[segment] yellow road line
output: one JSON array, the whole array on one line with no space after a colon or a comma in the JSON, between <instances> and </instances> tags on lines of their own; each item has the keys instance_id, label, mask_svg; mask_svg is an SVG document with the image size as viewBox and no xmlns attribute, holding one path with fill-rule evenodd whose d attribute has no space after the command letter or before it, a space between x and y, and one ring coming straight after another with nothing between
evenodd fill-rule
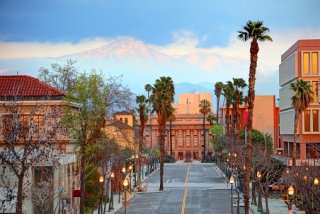
<instances>
[{"instance_id":1,"label":"yellow road line","mask_svg":"<svg viewBox=\"0 0 320 214\"><path fill-rule=\"evenodd\" d=\"M189 182L188 181L189 173L190 169L190 165L189 163L187 170L186 176L185 179L185 183Z\"/></svg>"},{"instance_id":2,"label":"yellow road line","mask_svg":"<svg viewBox=\"0 0 320 214\"><path fill-rule=\"evenodd\" d=\"M183 202L182 200L181 214L184 214L185 207L186 205L187 193L187 189L185 189L184 193ZM188 181L189 173L190 169L190 165L189 163L187 170L187 172L185 178L185 183L189 182Z\"/></svg>"},{"instance_id":3,"label":"yellow road line","mask_svg":"<svg viewBox=\"0 0 320 214\"><path fill-rule=\"evenodd\" d=\"M186 213L184 212L186 203L187 193L187 189L185 189L184 194L182 205L181 210L181 214L182 214Z\"/></svg>"}]
</instances>

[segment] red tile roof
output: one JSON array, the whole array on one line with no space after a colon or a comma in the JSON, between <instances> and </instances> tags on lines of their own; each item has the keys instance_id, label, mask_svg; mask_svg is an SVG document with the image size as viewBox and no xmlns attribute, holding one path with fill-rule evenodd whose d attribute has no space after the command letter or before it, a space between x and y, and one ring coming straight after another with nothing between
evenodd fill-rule
<instances>
[{"instance_id":1,"label":"red tile roof","mask_svg":"<svg viewBox=\"0 0 320 214\"><path fill-rule=\"evenodd\" d=\"M16 96L23 97L38 97L55 96L53 97L60 96L66 96L66 94L62 91L49 85L48 84L37 79L33 77L25 75L15 75L11 76L0 76L0 97L12 97Z\"/></svg>"}]
</instances>

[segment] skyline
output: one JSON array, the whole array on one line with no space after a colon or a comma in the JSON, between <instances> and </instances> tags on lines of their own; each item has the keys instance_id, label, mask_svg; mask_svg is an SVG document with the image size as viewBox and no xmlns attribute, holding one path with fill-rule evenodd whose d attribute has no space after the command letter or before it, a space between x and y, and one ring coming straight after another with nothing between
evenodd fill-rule
<instances>
[{"instance_id":1,"label":"skyline","mask_svg":"<svg viewBox=\"0 0 320 214\"><path fill-rule=\"evenodd\" d=\"M181 1L164 1L153 3L146 1L125 2L97 1L57 1L48 2L36 1L21 2L15 1L0 1L0 74L14 74L18 71L22 74L30 74L35 76L40 67L49 67L51 63L57 62L63 64L65 60L63 56L80 55L84 52L125 41L132 41L141 43L143 47L163 55L166 58L170 58L170 63L161 61L147 66L148 62L127 62L127 54L118 60L112 60L104 55L92 60L76 58L81 70L95 69L109 75L123 75L124 81L135 92L139 91L139 85L154 82L155 78L164 75L171 75L176 83L188 82L193 83L209 82L213 84L217 81L227 81L234 77L242 77L247 81L249 66L249 42L244 43L236 38L237 31L249 20L263 20L265 25L270 28L270 34L274 41L260 44L257 74L257 91L261 94L275 93L278 89L278 67L280 63L280 56L299 39L315 39L320 38L320 16L316 11L320 4L317 0L304 2L300 1L285 1L279 2L273 1L264 4L262 11L260 3L252 0L243 5L232 0L221 2L201 1L189 1L187 4ZM138 82L131 80L138 75L142 77ZM129 64L123 66L124 61Z\"/></svg>"}]
</instances>

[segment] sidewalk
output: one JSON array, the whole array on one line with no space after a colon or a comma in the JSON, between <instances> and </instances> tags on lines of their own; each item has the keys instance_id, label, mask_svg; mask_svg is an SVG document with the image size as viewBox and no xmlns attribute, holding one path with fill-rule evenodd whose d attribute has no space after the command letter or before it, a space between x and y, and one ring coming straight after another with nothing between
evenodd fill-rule
<instances>
[{"instance_id":1,"label":"sidewalk","mask_svg":"<svg viewBox=\"0 0 320 214\"><path fill-rule=\"evenodd\" d=\"M287 214L288 212L288 208L285 202L281 199L270 199L270 197L268 201L269 203L269 213L274 214ZM257 206L251 205L251 202L250 204L250 211L252 214L256 214L261 213L257 211ZM215 167L220 176L224 178L227 183L228 183L228 181L224 174L216 164ZM240 193L241 200L244 201L243 193ZM262 202L263 200L263 207L265 211L265 202L263 197Z\"/></svg>"},{"instance_id":2,"label":"sidewalk","mask_svg":"<svg viewBox=\"0 0 320 214\"><path fill-rule=\"evenodd\" d=\"M122 200L120 197L120 204L119 201L119 196L118 194L114 194L113 197L113 204L114 210L110 211L110 212L108 211L109 205L109 203L106 204L106 210L105 214L112 214L117 212L122 206ZM143 185L147 185L148 181L148 178L153 175L153 174L159 170L159 167L147 176L143 177L142 183ZM141 193L137 193L131 192L131 198L132 198L136 195L134 194L139 194ZM148 188L147 192L153 192L158 191L153 189L149 190ZM93 214L98 214L98 209L94 211Z\"/></svg>"}]
</instances>

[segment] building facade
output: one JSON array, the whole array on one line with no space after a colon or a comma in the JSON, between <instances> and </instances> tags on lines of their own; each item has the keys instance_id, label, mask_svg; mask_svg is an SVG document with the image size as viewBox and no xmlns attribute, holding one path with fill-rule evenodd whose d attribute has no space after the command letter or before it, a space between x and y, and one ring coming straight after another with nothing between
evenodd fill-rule
<instances>
[{"instance_id":1,"label":"building facade","mask_svg":"<svg viewBox=\"0 0 320 214\"><path fill-rule=\"evenodd\" d=\"M320 99L319 95L320 85L320 69L319 65L320 45L320 39L315 39L313 40L299 40L286 51L281 57L281 63L279 67L280 105L280 122L281 126L280 131L281 137L283 141L283 145L284 155L288 157L292 157L292 153L294 132L294 110L291 104L291 98L294 94L290 87L290 83L294 82L299 79L306 81L311 85L313 92L313 101L307 109L301 115L298 123L297 140L297 164L301 164L305 162L315 163L319 164L319 160L320 156L319 152L320 146L320 129L319 125L320 121Z\"/></svg>"},{"instance_id":2,"label":"building facade","mask_svg":"<svg viewBox=\"0 0 320 214\"><path fill-rule=\"evenodd\" d=\"M273 139L273 146L276 150L280 148L281 143L279 139L279 108L276 104L276 99L274 95L256 95L255 97L253 115L253 128L259 131L264 134L270 134ZM248 114L248 110L246 105L240 105L239 110L239 116L240 130L244 130L247 122ZM229 112L229 122L230 120L229 128L232 129L231 121L233 120L232 109L231 105ZM226 108L224 108L223 111L224 124L226 125Z\"/></svg>"},{"instance_id":3,"label":"building facade","mask_svg":"<svg viewBox=\"0 0 320 214\"><path fill-rule=\"evenodd\" d=\"M108 138L113 139L114 139L117 144L122 148L126 148L134 149L134 134L133 113L126 111L122 111L114 114L115 115L111 118L107 118L106 121L105 128L105 132Z\"/></svg>"},{"instance_id":4,"label":"building facade","mask_svg":"<svg viewBox=\"0 0 320 214\"><path fill-rule=\"evenodd\" d=\"M8 146L7 133L18 133L24 136L22 132L12 130L12 127L6 127L7 118L17 117L16 123L31 135L34 140L28 140L21 138L17 138L15 150L26 149L22 144L42 142L51 144L53 153L44 160L37 161L29 167L24 180L24 191L25 197L23 201L23 213L30 214L36 213L40 206L44 206L40 202L46 197L53 199L44 201L47 208L59 206L61 212L68 213L76 213L79 206L79 200L72 195L74 189L79 189L79 181L78 168L75 143L71 141L66 133L58 131L55 133L55 137L51 138L47 141L44 139L48 133L47 130L52 130L62 118L66 107L69 103L63 99L67 96L63 92L44 83L30 76L16 75L18 76L0 76L0 117L1 121L0 130L0 147L1 159L0 164L1 172L4 166L10 182L3 177L0 180L0 191L12 188L16 192L16 187L17 177L12 172L3 160L7 158L5 153L2 153ZM15 212L15 199L9 203L0 205L0 212ZM46 184L46 191L36 191L38 183ZM75 108L80 107L75 104ZM13 112L13 108L18 109ZM2 199L4 195L0 195Z\"/></svg>"},{"instance_id":5,"label":"building facade","mask_svg":"<svg viewBox=\"0 0 320 214\"><path fill-rule=\"evenodd\" d=\"M191 157L196 160L200 160L203 156L203 140L204 142L203 133L203 115L199 111L199 104L201 100L205 99L210 102L212 108L212 99L211 94L207 93L192 93L188 94L180 94L178 97L178 103L172 105L176 110L175 115L176 119L171 123L172 151L172 155L175 159L180 160L185 159L187 153L191 154ZM159 132L157 120L157 116L152 114L146 126L146 142L149 147L153 147L159 145ZM170 122L168 121L166 126L165 147L165 151L167 155L170 155ZM212 153L212 146L208 142L209 135L208 132L209 126L209 122L205 121L206 137L206 154Z\"/></svg>"}]
</instances>

